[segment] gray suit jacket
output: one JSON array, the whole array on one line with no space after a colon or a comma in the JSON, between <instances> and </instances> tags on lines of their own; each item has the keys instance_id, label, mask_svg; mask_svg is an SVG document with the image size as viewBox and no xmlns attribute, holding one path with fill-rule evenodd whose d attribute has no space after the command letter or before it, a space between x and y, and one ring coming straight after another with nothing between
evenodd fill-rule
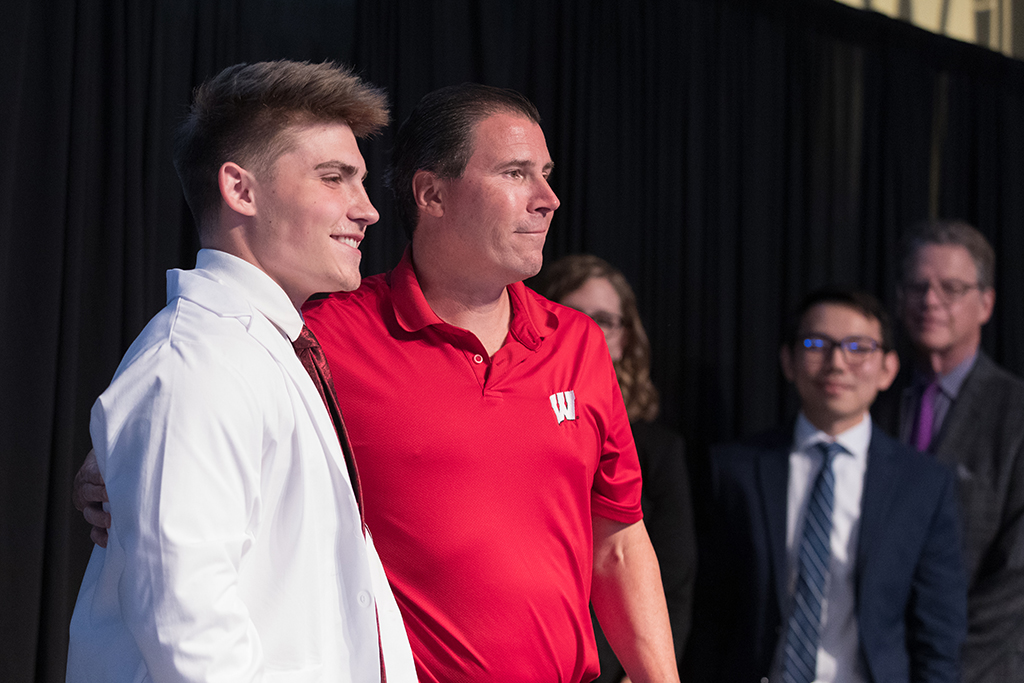
<instances>
[{"instance_id":1,"label":"gray suit jacket","mask_svg":"<svg viewBox=\"0 0 1024 683\"><path fill-rule=\"evenodd\" d=\"M1001 368L981 351L930 449L940 461L955 469L963 528L964 560L969 582L969 631L962 658L964 683L1003 683L1024 682L1024 382ZM901 391L907 391L908 372L885 400L875 404L879 422L897 434Z\"/></svg>"}]
</instances>

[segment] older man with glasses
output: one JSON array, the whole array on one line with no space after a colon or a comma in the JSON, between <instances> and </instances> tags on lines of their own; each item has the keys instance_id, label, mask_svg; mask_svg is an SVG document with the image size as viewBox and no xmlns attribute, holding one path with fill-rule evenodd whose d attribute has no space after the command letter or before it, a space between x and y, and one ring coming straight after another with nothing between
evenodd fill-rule
<instances>
[{"instance_id":1,"label":"older man with glasses","mask_svg":"<svg viewBox=\"0 0 1024 683\"><path fill-rule=\"evenodd\" d=\"M997 365L980 348L982 328L993 314L995 252L982 234L962 221L942 221L923 225L907 239L899 297L900 314L916 358L897 380L891 395L878 403L875 415L905 441L956 470L962 521L965 565L968 579L969 631L962 657L965 683L1024 681L1024 382Z\"/></svg>"}]
</instances>

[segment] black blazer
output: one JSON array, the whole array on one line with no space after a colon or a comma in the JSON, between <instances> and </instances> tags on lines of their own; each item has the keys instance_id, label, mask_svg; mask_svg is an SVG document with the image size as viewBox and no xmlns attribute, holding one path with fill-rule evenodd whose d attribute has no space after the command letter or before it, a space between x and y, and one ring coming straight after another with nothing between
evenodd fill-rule
<instances>
[{"instance_id":1,"label":"black blazer","mask_svg":"<svg viewBox=\"0 0 1024 683\"><path fill-rule=\"evenodd\" d=\"M966 588L961 559L953 474L930 458L906 448L876 428L872 431L863 491L855 570L856 604L861 654L869 680L879 683L926 681L956 683L959 674L958 653L966 632ZM768 676L779 638L786 632L781 618L789 601L785 542L789 457L793 430L772 432L747 442L715 448L711 456L713 531L710 538L701 538L697 604L687 663L688 681L756 682Z\"/></svg>"},{"instance_id":2,"label":"black blazer","mask_svg":"<svg viewBox=\"0 0 1024 683\"><path fill-rule=\"evenodd\" d=\"M697 565L697 551L689 480L685 457L684 440L679 434L653 422L636 422L631 424L643 478L642 503L645 525L658 559L676 652L678 660L690 631L694 585ZM595 683L618 683L626 674L594 617L593 621L598 648L601 672Z\"/></svg>"},{"instance_id":3,"label":"black blazer","mask_svg":"<svg viewBox=\"0 0 1024 683\"><path fill-rule=\"evenodd\" d=\"M938 460L955 469L963 532L965 566L968 578L969 632L962 654L964 683L1003 683L1024 681L1024 382L1001 368L981 351L949 411L940 432L929 448ZM881 396L875 409L880 423L898 434L902 394L910 392L908 371L900 376L886 395Z\"/></svg>"}]
</instances>

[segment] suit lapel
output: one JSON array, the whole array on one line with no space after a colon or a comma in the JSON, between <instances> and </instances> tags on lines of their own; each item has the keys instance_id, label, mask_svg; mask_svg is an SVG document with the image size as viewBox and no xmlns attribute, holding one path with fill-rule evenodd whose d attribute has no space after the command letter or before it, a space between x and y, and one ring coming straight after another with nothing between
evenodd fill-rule
<instances>
[{"instance_id":1,"label":"suit lapel","mask_svg":"<svg viewBox=\"0 0 1024 683\"><path fill-rule=\"evenodd\" d=\"M789 445L770 449L764 456L758 459L759 483L773 571L775 578L777 599L780 608L784 608L788 600L788 578L786 542L788 485L789 469Z\"/></svg>"},{"instance_id":2,"label":"suit lapel","mask_svg":"<svg viewBox=\"0 0 1024 683\"><path fill-rule=\"evenodd\" d=\"M979 426L987 423L991 417L980 408L988 404L985 397L981 395L982 389L987 383L992 363L980 350L974 365L961 387L957 398L953 403L931 448L940 462L955 468L963 458L963 454L973 452L977 447L976 441L979 431L983 433L988 430L979 430ZM989 401L995 397L988 396Z\"/></svg>"},{"instance_id":3,"label":"suit lapel","mask_svg":"<svg viewBox=\"0 0 1024 683\"><path fill-rule=\"evenodd\" d=\"M869 555L867 551L875 544L875 540L885 534L888 512L894 498L898 492L899 472L902 466L888 438L877 426L873 426L869 448L861 504L860 527L857 545L856 570L858 589L864 573L863 569Z\"/></svg>"}]
</instances>

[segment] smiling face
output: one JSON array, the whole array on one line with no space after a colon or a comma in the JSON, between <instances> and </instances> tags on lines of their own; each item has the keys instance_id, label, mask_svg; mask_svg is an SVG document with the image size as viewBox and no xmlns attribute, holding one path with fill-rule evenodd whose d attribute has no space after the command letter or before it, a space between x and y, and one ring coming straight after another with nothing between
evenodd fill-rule
<instances>
[{"instance_id":1,"label":"smiling face","mask_svg":"<svg viewBox=\"0 0 1024 683\"><path fill-rule=\"evenodd\" d=\"M975 352L980 344L982 327L991 316L994 302L994 289L979 287L977 266L966 248L956 244L925 244L919 248L909 265L901 291L900 303L901 317L912 342L919 351L932 359L933 369L942 372L948 371Z\"/></svg>"},{"instance_id":2,"label":"smiling face","mask_svg":"<svg viewBox=\"0 0 1024 683\"><path fill-rule=\"evenodd\" d=\"M298 307L313 293L356 289L360 283L359 265L361 256L358 248L367 226L376 222L379 216L369 199L363 185L366 167L351 129L341 122L294 127L289 133L294 145L276 160L269 174L254 181L255 220L244 237L254 263L279 284Z\"/></svg>"},{"instance_id":3,"label":"smiling face","mask_svg":"<svg viewBox=\"0 0 1024 683\"><path fill-rule=\"evenodd\" d=\"M553 166L541 128L530 119L506 113L496 113L482 120L476 126L473 137L473 152L461 177L442 181L446 197L443 203L443 218L446 228L447 253L455 262L503 285L520 281L537 273L542 266L542 250L553 213L560 203L547 181Z\"/></svg>"},{"instance_id":4,"label":"smiling face","mask_svg":"<svg viewBox=\"0 0 1024 683\"><path fill-rule=\"evenodd\" d=\"M811 307L803 316L793 348L784 347L780 354L784 374L789 381L793 382L800 397L802 410L813 425L831 435L836 435L858 424L874 401L877 393L889 387L900 367L895 351L885 352L880 348L859 358L848 358L840 348L834 347L826 351L804 348L798 340L810 335L836 341L851 337L860 337L882 342L882 331L879 321L843 304L821 303Z\"/></svg>"}]
</instances>

